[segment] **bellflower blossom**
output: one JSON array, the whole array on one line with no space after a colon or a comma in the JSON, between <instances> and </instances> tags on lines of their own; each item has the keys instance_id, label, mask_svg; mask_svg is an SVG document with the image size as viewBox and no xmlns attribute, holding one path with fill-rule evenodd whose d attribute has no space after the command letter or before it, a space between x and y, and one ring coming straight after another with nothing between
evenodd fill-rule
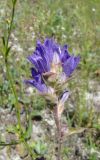
<instances>
[{"instance_id":1,"label":"bellflower blossom","mask_svg":"<svg viewBox=\"0 0 100 160\"><path fill-rule=\"evenodd\" d=\"M30 80L26 80L26 83L28 83L34 86L38 90L42 93L46 93L49 92L49 88L45 82L45 77L49 77L53 75L57 75L59 72L61 73L59 78L62 79L66 79L71 76L71 75L76 68L79 63L81 57L72 55L69 54L67 45L61 46L59 44L55 43L53 39L46 39L43 44L39 41L37 41L36 48L33 54L29 56L28 55L28 60L32 63L33 67L31 69L32 79ZM54 80L55 78L57 76L54 76Z\"/></svg>"}]
</instances>

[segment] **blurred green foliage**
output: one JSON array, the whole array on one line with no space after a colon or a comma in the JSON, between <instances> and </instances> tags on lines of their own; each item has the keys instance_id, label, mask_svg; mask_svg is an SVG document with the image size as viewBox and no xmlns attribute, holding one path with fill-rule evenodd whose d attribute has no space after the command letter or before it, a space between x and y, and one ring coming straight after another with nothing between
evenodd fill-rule
<instances>
[{"instance_id":1,"label":"blurred green foliage","mask_svg":"<svg viewBox=\"0 0 100 160\"><path fill-rule=\"evenodd\" d=\"M31 116L35 116L40 114L40 111L46 107L46 103L43 98L38 95L34 88L30 88L23 83L24 80L31 76L29 71L30 65L25 58L34 51L36 40L40 39L42 41L47 37L53 37L61 44L68 44L70 52L76 54L80 54L81 58L80 64L72 80L70 81L68 86L72 92L70 97L65 107L65 113L67 121L69 127L91 127L99 130L100 126L98 123L99 112L95 114L93 107L94 107L93 100L88 105L88 100L85 95L92 92L93 95L98 88L98 86L93 86L91 91L91 81L99 82L100 71L99 48L100 26L100 0L49 0L21 0L17 2L16 10L16 14L14 19L13 32L10 37L11 51L9 56L9 60L10 70L18 96L19 103L25 107L26 114L28 123L26 130L25 138L27 139L30 137L32 129L32 123L30 115L30 108L32 108ZM5 22L9 23L11 11L11 0L0 0L0 107L6 108L7 106L12 108L15 104L15 99L11 91L10 85L7 79L2 51L3 47L1 39L4 33L6 37L6 31ZM34 143L32 147L39 156L45 154L47 150L45 145L41 142L37 142L37 144ZM89 143L87 143L87 147L97 149L97 147L91 136L89 136ZM96 156L94 152L94 154L90 155L90 160L96 160ZM66 156L71 149L65 148L64 153ZM70 110L71 104L74 108L71 112ZM12 127L9 129L11 131Z\"/></svg>"},{"instance_id":2,"label":"blurred green foliage","mask_svg":"<svg viewBox=\"0 0 100 160\"><path fill-rule=\"evenodd\" d=\"M67 43L69 47L69 52L76 54L80 54L81 58L81 62L78 70L74 79L69 82L69 87L72 92L72 97L73 103L75 110L71 118L70 116L71 122L75 122L80 126L88 125L94 119L94 113L90 110L87 109L87 99L84 97L89 90L89 82L92 80L98 80L99 78L95 74L96 71L98 71L100 65L99 60L99 44L100 30L99 26L100 12L100 1L98 0L63 0L54 0L56 1L50 0L42 0L44 1L36 0L24 0L22 1L18 1L16 8L16 13L14 21L13 32L10 39L12 48L9 60L10 68L13 77L20 101L27 105L31 105L35 110L40 110L44 108L46 104L42 99L38 97L36 91L35 93L34 88L30 99L30 90L27 94L27 87L23 82L24 79L30 76L29 69L30 65L31 64L27 63L26 57L33 52L37 38L42 40L46 37L54 37L58 42L62 44ZM14 99L11 93L8 81L7 82L6 76L4 62L2 55L2 44L0 39L0 73L1 73L0 78L0 107L10 106L14 105ZM9 21L10 17L11 9L11 0L0 0L0 33L2 38L2 33L4 33L6 29L5 26L5 21ZM89 108L93 108L92 102Z\"/></svg>"}]
</instances>

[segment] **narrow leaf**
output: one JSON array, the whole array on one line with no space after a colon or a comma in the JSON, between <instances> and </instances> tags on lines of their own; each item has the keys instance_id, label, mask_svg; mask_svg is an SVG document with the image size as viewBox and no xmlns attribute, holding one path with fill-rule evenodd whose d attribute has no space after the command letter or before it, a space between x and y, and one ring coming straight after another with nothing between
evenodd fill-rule
<instances>
[{"instance_id":1,"label":"narrow leaf","mask_svg":"<svg viewBox=\"0 0 100 160\"><path fill-rule=\"evenodd\" d=\"M11 47L12 46L8 47L6 52L5 55L7 57L10 51Z\"/></svg>"},{"instance_id":2,"label":"narrow leaf","mask_svg":"<svg viewBox=\"0 0 100 160\"><path fill-rule=\"evenodd\" d=\"M5 46L5 37L2 37L2 41L4 46Z\"/></svg>"}]
</instances>

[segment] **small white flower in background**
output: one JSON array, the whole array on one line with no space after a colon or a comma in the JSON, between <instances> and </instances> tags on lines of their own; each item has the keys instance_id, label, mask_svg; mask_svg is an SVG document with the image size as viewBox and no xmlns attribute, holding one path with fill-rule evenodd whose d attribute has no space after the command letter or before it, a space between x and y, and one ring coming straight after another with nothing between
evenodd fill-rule
<instances>
[{"instance_id":1,"label":"small white flower in background","mask_svg":"<svg viewBox=\"0 0 100 160\"><path fill-rule=\"evenodd\" d=\"M13 45L12 44L11 40L10 42L9 40L9 46Z\"/></svg>"},{"instance_id":2,"label":"small white flower in background","mask_svg":"<svg viewBox=\"0 0 100 160\"><path fill-rule=\"evenodd\" d=\"M35 37L35 33L33 31L31 34L32 39L36 38Z\"/></svg>"},{"instance_id":3,"label":"small white flower in background","mask_svg":"<svg viewBox=\"0 0 100 160\"><path fill-rule=\"evenodd\" d=\"M34 88L30 86L30 88L29 86L26 90L26 92L30 97L33 93Z\"/></svg>"},{"instance_id":4,"label":"small white flower in background","mask_svg":"<svg viewBox=\"0 0 100 160\"><path fill-rule=\"evenodd\" d=\"M31 47L27 50L29 51L33 51L34 49L34 47Z\"/></svg>"},{"instance_id":5,"label":"small white flower in background","mask_svg":"<svg viewBox=\"0 0 100 160\"><path fill-rule=\"evenodd\" d=\"M0 13L2 17L5 13L5 10L4 9L0 9Z\"/></svg>"},{"instance_id":6,"label":"small white flower in background","mask_svg":"<svg viewBox=\"0 0 100 160\"><path fill-rule=\"evenodd\" d=\"M94 8L92 8L92 11L95 12L97 10Z\"/></svg>"},{"instance_id":7,"label":"small white flower in background","mask_svg":"<svg viewBox=\"0 0 100 160\"><path fill-rule=\"evenodd\" d=\"M14 51L23 52L23 50L19 44L14 44L12 47L12 51Z\"/></svg>"},{"instance_id":8,"label":"small white flower in background","mask_svg":"<svg viewBox=\"0 0 100 160\"><path fill-rule=\"evenodd\" d=\"M68 37L64 34L62 34L62 38L66 38Z\"/></svg>"},{"instance_id":9,"label":"small white flower in background","mask_svg":"<svg viewBox=\"0 0 100 160\"><path fill-rule=\"evenodd\" d=\"M63 27L60 28L64 31L66 29Z\"/></svg>"},{"instance_id":10,"label":"small white flower in background","mask_svg":"<svg viewBox=\"0 0 100 160\"><path fill-rule=\"evenodd\" d=\"M17 49L18 52L23 52L23 49L19 46Z\"/></svg>"},{"instance_id":11,"label":"small white flower in background","mask_svg":"<svg viewBox=\"0 0 100 160\"><path fill-rule=\"evenodd\" d=\"M1 59L4 57L1 55L0 58Z\"/></svg>"},{"instance_id":12,"label":"small white flower in background","mask_svg":"<svg viewBox=\"0 0 100 160\"><path fill-rule=\"evenodd\" d=\"M29 27L30 31L33 31L33 27L31 26Z\"/></svg>"},{"instance_id":13,"label":"small white flower in background","mask_svg":"<svg viewBox=\"0 0 100 160\"><path fill-rule=\"evenodd\" d=\"M92 155L94 153L98 155L98 158L100 158L100 152L96 150L93 148L90 148L92 149L90 150Z\"/></svg>"},{"instance_id":14,"label":"small white flower in background","mask_svg":"<svg viewBox=\"0 0 100 160\"><path fill-rule=\"evenodd\" d=\"M6 69L7 68L3 67L3 72L6 73Z\"/></svg>"},{"instance_id":15,"label":"small white flower in background","mask_svg":"<svg viewBox=\"0 0 100 160\"><path fill-rule=\"evenodd\" d=\"M18 41L18 39L12 32L11 37L12 37L14 41Z\"/></svg>"}]
</instances>

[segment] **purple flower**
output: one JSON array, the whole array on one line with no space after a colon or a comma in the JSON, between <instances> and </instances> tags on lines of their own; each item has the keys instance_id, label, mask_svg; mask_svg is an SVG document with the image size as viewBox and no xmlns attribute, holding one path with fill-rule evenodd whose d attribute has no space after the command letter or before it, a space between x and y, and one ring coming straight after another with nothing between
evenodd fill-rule
<instances>
[{"instance_id":1,"label":"purple flower","mask_svg":"<svg viewBox=\"0 0 100 160\"><path fill-rule=\"evenodd\" d=\"M56 46L55 42L51 39L46 39L43 45L40 41L37 41L36 48L35 52L31 55L29 57L28 55L28 60L32 63L37 71L41 74L47 72L49 72L51 67L51 64L53 59L54 53L56 50Z\"/></svg>"},{"instance_id":2,"label":"purple flower","mask_svg":"<svg viewBox=\"0 0 100 160\"><path fill-rule=\"evenodd\" d=\"M62 66L63 70L63 71L66 75L68 77L71 75L76 68L80 61L80 56L76 56L72 55L69 54L67 45L62 46L64 47L60 47L58 54L59 54Z\"/></svg>"},{"instance_id":3,"label":"purple flower","mask_svg":"<svg viewBox=\"0 0 100 160\"><path fill-rule=\"evenodd\" d=\"M71 56L67 59L66 60L63 64L62 62L63 71L66 75L68 77L71 75L76 68L80 61L80 57L79 56L75 57L76 56Z\"/></svg>"},{"instance_id":4,"label":"purple flower","mask_svg":"<svg viewBox=\"0 0 100 160\"><path fill-rule=\"evenodd\" d=\"M32 63L34 68L31 68L31 72L32 76L33 79L29 80L26 80L26 83L28 83L32 85L37 88L40 92L47 92L48 90L48 89L44 81L43 76L47 74L48 75L52 75L49 73L53 73L57 74L59 67L62 68L62 73L63 73L65 74L66 78L70 76L76 68L79 63L80 59L80 57L79 56L75 56L71 55L68 53L68 49L67 45L64 45L63 47L53 41L53 39L46 39L44 43L43 44L39 41L37 41L36 48L33 54L29 56L28 55L28 60Z\"/></svg>"}]
</instances>

